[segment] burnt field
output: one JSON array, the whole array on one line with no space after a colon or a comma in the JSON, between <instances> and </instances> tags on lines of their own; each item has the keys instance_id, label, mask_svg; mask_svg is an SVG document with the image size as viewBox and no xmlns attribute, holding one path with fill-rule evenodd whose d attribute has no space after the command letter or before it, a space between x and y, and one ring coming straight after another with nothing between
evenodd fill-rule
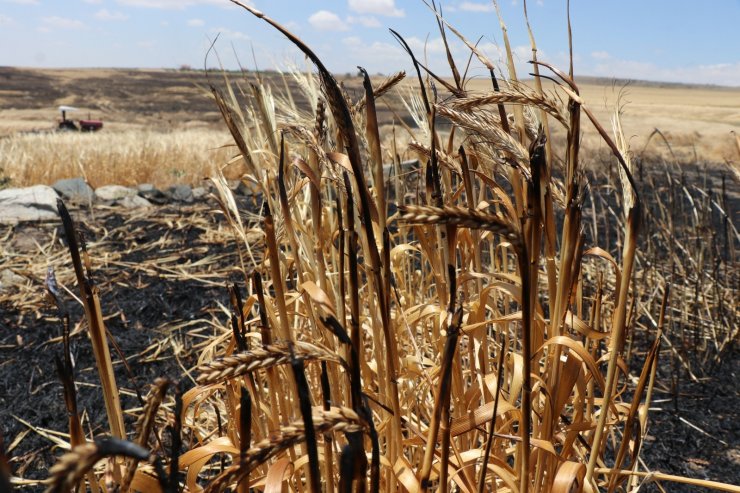
<instances>
[{"instance_id":1,"label":"burnt field","mask_svg":"<svg viewBox=\"0 0 740 493\"><path fill-rule=\"evenodd\" d=\"M90 116L104 120L107 129L117 130L141 128L163 131L178 129L192 125L223 128L221 115L209 94L209 85L224 89L224 75L234 82L245 78L241 72L223 72L217 69L206 72L201 70L91 69L32 69L0 66L0 113L4 118L0 125L0 136L20 131L38 130L53 127L57 113L56 108L62 104L79 108L81 117ZM311 111L294 78L273 72L266 72L259 75L263 84L274 87L276 92L291 92L299 109ZM379 118L384 122L392 122L395 112L402 110L398 101L394 100L378 107ZM343 79L347 93L355 98L362 94L362 81L354 76ZM248 76L256 83L255 73Z\"/></svg>"},{"instance_id":2,"label":"burnt field","mask_svg":"<svg viewBox=\"0 0 740 493\"><path fill-rule=\"evenodd\" d=\"M72 213L87 243L93 266L93 280L100 290L106 327L110 333L116 377L120 383L122 407L131 410L140 408L149 385L158 377L189 380L186 371L194 366L202 346L214 333L213 322L223 315L218 304L228 303L228 283L243 280L237 267L239 261L223 223L208 205L161 209L152 218L151 211L139 215L115 210L97 210L73 209ZM84 327L82 307L71 293L79 295L60 222L22 225L2 230L5 244L1 270L17 275L15 286L4 285L0 300L0 323L2 327L2 389L0 395L4 442L14 475L30 479L43 479L59 451L54 441L54 433L65 430L67 415L54 359L62 356L62 326L58 310L48 296L45 285L47 268L53 269L60 285L71 290L63 296L72 326L71 344L78 387L78 402L87 419L85 426L98 435L106 421L105 408L100 405L100 387L91 346ZM136 411L126 413L127 425L133 425Z\"/></svg>"},{"instance_id":3,"label":"burnt field","mask_svg":"<svg viewBox=\"0 0 740 493\"><path fill-rule=\"evenodd\" d=\"M20 488L70 490L84 486L143 491L345 491L558 491L656 491L737 490L740 467L738 360L740 272L738 156L740 141L729 138L734 113L721 105L706 126L690 119L733 91L705 88L676 116L674 100L697 88L649 86L633 120L596 105L604 87L576 81L558 70L546 89L519 80L455 80L403 78L333 78L310 50L293 40L314 63L317 73L227 74L234 84L229 92L222 75L209 74L216 90L208 97L206 73L195 71L2 69L3 157L0 178L17 188L78 175L98 192L107 183L206 183L207 196L197 202L126 210L97 198L59 211L60 219L0 227L0 415L2 438L0 477ZM58 105L72 105L107 122L102 132L71 135L50 131L49 114ZM671 114L661 129L645 123L659 107ZM195 148L206 154L184 164ZM604 130L604 120L614 117L613 132Z\"/></svg>"},{"instance_id":4,"label":"burnt field","mask_svg":"<svg viewBox=\"0 0 740 493\"><path fill-rule=\"evenodd\" d=\"M203 352L228 324L229 285L246 286L233 234L214 200L187 206L166 206L140 213L113 207L74 207L71 212L91 259L93 283L98 287L127 426L133 427L150 383L165 376L187 388L193 387L194 370ZM82 309L61 221L2 227L3 251L0 268L5 280L0 295L0 416L4 446L14 476L34 491L64 449L67 418L62 389L54 361L63 354L61 319L45 287L47 271L52 268L63 291L72 326L71 345L78 391L77 398L85 429L94 436L106 432L106 414L100 402L100 386ZM737 349L732 342L718 353L704 347L702 321L689 321L683 327L678 318L661 352L655 393L641 459L648 468L664 473L738 483L740 452L740 396ZM629 339L632 364L638 364L647 354L651 341L649 321L639 316ZM690 167L683 179L722 186L722 172ZM656 165L647 166L644 193L669 188ZM723 237L723 218L715 213L706 219L719 234L705 237L719 249L733 239ZM731 283L737 283L737 271L727 271L733 262L720 253L718 267ZM663 253L652 251L656 245L648 238L640 243L657 264ZM646 222L661 214L660 201L651 197ZM594 202L612 208L610 193L595 192ZM726 195L728 209L736 210L740 202L734 192ZM725 324L737 319L736 307L727 307ZM637 282L649 282L649 268L642 268ZM258 245L263 232L255 222L254 241ZM696 491L695 487L672 486L670 491ZM262 262L262 250L253 251L257 261ZM679 225L676 230L686 234L691 228ZM253 204L244 204L244 210L257 210ZM670 310L682 313L677 305ZM647 484L646 491L657 491Z\"/></svg>"}]
</instances>

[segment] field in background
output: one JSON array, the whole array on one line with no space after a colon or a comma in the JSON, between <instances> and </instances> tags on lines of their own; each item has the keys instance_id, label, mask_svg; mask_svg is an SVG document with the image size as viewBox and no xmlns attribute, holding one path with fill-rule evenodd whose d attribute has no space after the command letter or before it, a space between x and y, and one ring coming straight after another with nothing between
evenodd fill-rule
<instances>
[{"instance_id":1,"label":"field in background","mask_svg":"<svg viewBox=\"0 0 740 493\"><path fill-rule=\"evenodd\" d=\"M217 70L208 77L201 71L102 69L28 69L0 67L0 175L10 180L8 186L22 187L37 184L52 184L58 179L83 176L93 185L151 183L160 186L182 183L197 185L218 166L223 166L235 153L232 141L222 122L218 108L209 96L208 82L223 88L223 77ZM59 120L59 105L73 106L80 110L67 116L72 119L91 118L104 120L104 129L96 134L58 133L54 131ZM291 93L299 93L294 82L275 73L263 74L265 82ZM360 82L355 80L347 85L348 94L353 94L361 88ZM379 109L379 116L385 121L393 121L391 111ZM238 178L238 171L226 170L227 177ZM230 73L229 78L240 79L242 74ZM306 110L305 101L298 101Z\"/></svg>"},{"instance_id":2,"label":"field in background","mask_svg":"<svg viewBox=\"0 0 740 493\"><path fill-rule=\"evenodd\" d=\"M24 186L36 184L52 184L59 179L82 176L94 188L105 185L115 184L129 186L146 183L162 186L184 183L198 185L219 166L227 162L236 153L225 132L208 128L185 128L164 133L143 128L117 131L102 131L94 134L62 133L31 133L0 140L0 168L10 180L10 186ZM238 173L227 169L226 173L229 178L238 179Z\"/></svg>"},{"instance_id":3,"label":"field in background","mask_svg":"<svg viewBox=\"0 0 740 493\"><path fill-rule=\"evenodd\" d=\"M740 88L735 88L621 81L611 81L606 79L586 78L579 83L580 93L586 103L602 123L608 125L619 102L623 108L622 123L633 151L639 152L644 149L653 131L657 128L665 135L677 157L681 160L689 161L704 160L719 163L740 162L740 154L731 131L740 129ZM584 144L586 148L602 145L593 129L586 126L584 130ZM667 156L668 152L664 143L654 137L647 150L654 155ZM470 82L468 88L473 91L490 91L490 81L475 79ZM552 91L552 85L543 83L546 91Z\"/></svg>"},{"instance_id":4,"label":"field in background","mask_svg":"<svg viewBox=\"0 0 740 493\"><path fill-rule=\"evenodd\" d=\"M209 80L203 71L101 69L22 69L2 67L0 71L0 173L11 179L10 186L49 184L61 178L84 175L94 185L150 182L161 186L177 183L196 184L216 166L223 165L234 153L228 149L214 150L231 142L216 107L205 90ZM586 79L580 86L583 97L599 119L608 124L619 96L624 107L623 124L633 150L642 151L655 127L662 131L680 161L705 161L737 164L740 160L732 130L740 128L740 89L669 84L615 83L598 79ZM64 104L80 108L73 118L101 118L106 125L101 133L94 135L46 135L56 127L57 107ZM377 108L379 123L389 125L409 114L399 98L409 92L407 84L394 95L384 98ZM309 110L293 79L268 72L262 77L280 92L289 91L297 97L298 108ZM362 87L359 77L339 77L351 99L357 99ZM655 137L647 148L647 155L668 155L667 146ZM467 87L474 92L490 91L490 81L479 78L470 81ZM584 131L584 147L603 148L593 131L587 127ZM213 71L210 81L222 87L222 75ZM242 74L230 73L231 78L240 79Z\"/></svg>"}]
</instances>

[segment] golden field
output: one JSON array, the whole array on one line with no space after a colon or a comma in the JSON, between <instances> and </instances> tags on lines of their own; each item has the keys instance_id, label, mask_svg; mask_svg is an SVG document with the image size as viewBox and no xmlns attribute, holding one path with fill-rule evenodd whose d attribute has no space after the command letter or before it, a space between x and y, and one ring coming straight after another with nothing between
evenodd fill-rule
<instances>
[{"instance_id":1,"label":"golden field","mask_svg":"<svg viewBox=\"0 0 740 493\"><path fill-rule=\"evenodd\" d=\"M81 176L94 188L105 185L114 184L133 186L143 183L151 183L158 186L184 183L197 184L214 171L217 164L226 162L229 158L228 136L223 132L210 129L186 129L164 132L141 129L116 132L104 131L94 134L57 133L28 134L0 140L0 152L3 157L0 166L11 181L11 186L23 186L35 184L51 184L60 179Z\"/></svg>"},{"instance_id":2,"label":"golden field","mask_svg":"<svg viewBox=\"0 0 740 493\"><path fill-rule=\"evenodd\" d=\"M79 69L26 69L0 68L0 76L6 83L0 94L0 167L14 186L52 183L58 179L84 175L94 185L150 182L162 186L174 183L197 183L236 154L232 148L222 148L231 143L216 107L205 88L208 82L205 73L168 70ZM669 156L667 145L656 136L648 142L655 128L663 132L678 160L687 162L704 161L734 165L740 161L740 150L731 131L740 129L740 88L730 88L649 83L620 83L588 78L579 84L585 103L607 127L619 100L623 109L622 122L633 152L642 152L646 147L647 156ZM100 133L92 135L60 134L53 132L58 117L56 109L61 104L77 106L81 111L70 115L74 118L101 118L106 126ZM391 124L397 116L408 114L400 99L409 93L412 82L407 78L402 87L377 106L380 126ZM294 80L270 72L263 77L275 87L276 95L289 90L296 96L298 106L307 109ZM583 125L583 146L588 149L605 150L590 125ZM466 87L471 93L490 92L490 81L478 78L469 80ZM361 92L361 79L346 78L341 80L351 97ZM212 73L210 81L221 83L222 75ZM238 82L241 74L230 74ZM235 178L238 172L234 171L228 175Z\"/></svg>"}]
</instances>

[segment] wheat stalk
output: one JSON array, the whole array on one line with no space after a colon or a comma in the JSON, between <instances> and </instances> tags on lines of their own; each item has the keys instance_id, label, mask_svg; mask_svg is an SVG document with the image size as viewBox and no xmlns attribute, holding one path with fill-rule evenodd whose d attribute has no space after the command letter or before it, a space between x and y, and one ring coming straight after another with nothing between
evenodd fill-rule
<instances>
[{"instance_id":1,"label":"wheat stalk","mask_svg":"<svg viewBox=\"0 0 740 493\"><path fill-rule=\"evenodd\" d=\"M520 84L513 87L482 95L473 95L451 100L447 105L456 110L466 112L470 111L485 105L494 104L498 105L504 103L535 107L541 109L561 123L566 130L569 125L568 119L561 110L562 104L550 97L544 94L540 94Z\"/></svg>"},{"instance_id":2,"label":"wheat stalk","mask_svg":"<svg viewBox=\"0 0 740 493\"><path fill-rule=\"evenodd\" d=\"M48 485L45 493L65 493L69 491L93 468L96 463L104 458L114 456L124 456L139 460L146 460L149 456L149 452L138 445L127 441L114 438L104 438L77 446L62 456L50 470L50 477L47 481Z\"/></svg>"},{"instance_id":3,"label":"wheat stalk","mask_svg":"<svg viewBox=\"0 0 740 493\"><path fill-rule=\"evenodd\" d=\"M270 437L255 444L247 451L237 464L231 466L209 483L204 492L209 493L222 492L232 484L240 481L259 465L269 460L287 449L303 442L307 436L303 420L282 427ZM355 412L347 408L331 408L328 412L320 408L312 408L312 416L314 429L317 434L332 432L354 433L363 431L367 426Z\"/></svg>"},{"instance_id":4,"label":"wheat stalk","mask_svg":"<svg viewBox=\"0 0 740 493\"><path fill-rule=\"evenodd\" d=\"M417 206L407 205L399 208L403 214L401 220L410 224L446 224L473 229L483 229L503 236L515 246L519 248L523 245L520 231L509 221L497 215L462 207L452 206L435 207L431 206Z\"/></svg>"},{"instance_id":5,"label":"wheat stalk","mask_svg":"<svg viewBox=\"0 0 740 493\"><path fill-rule=\"evenodd\" d=\"M377 99L387 93L397 85L406 77L406 73L403 70L388 77L384 80L373 90L374 98ZM352 111L355 113L359 113L364 109L367 104L367 96L363 95L353 106Z\"/></svg>"},{"instance_id":6,"label":"wheat stalk","mask_svg":"<svg viewBox=\"0 0 740 493\"><path fill-rule=\"evenodd\" d=\"M493 123L487 122L474 113L463 112L444 105L436 105L438 115L444 117L448 118L461 127L477 135L477 139L487 143L497 150L502 152L513 160L517 168L528 177L527 169L529 162L529 155L526 149L518 140L508 133L499 125Z\"/></svg>"},{"instance_id":7,"label":"wheat stalk","mask_svg":"<svg viewBox=\"0 0 740 493\"><path fill-rule=\"evenodd\" d=\"M276 366L290 363L292 359L297 358L309 361L320 361L333 362L346 366L346 362L335 353L315 345L300 340L293 343L277 343L245 352L233 354L205 364L198 367L199 375L196 381L201 385L210 385L241 376L259 369L267 369Z\"/></svg>"}]
</instances>

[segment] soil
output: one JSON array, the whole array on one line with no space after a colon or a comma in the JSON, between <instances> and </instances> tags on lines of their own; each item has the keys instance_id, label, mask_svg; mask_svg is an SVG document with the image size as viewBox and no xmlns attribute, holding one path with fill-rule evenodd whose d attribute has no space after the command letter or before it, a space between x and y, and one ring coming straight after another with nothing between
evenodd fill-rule
<instances>
[{"instance_id":1,"label":"soil","mask_svg":"<svg viewBox=\"0 0 740 493\"><path fill-rule=\"evenodd\" d=\"M107 329L129 364L130 374L111 347L123 410L140 407L137 392L146 395L148 385L162 375L177 381L185 377L183 368L192 368L196 362L201 334L212 334L211 319L223 316L218 304L229 305L227 283L243 281L238 272L239 261L220 217L205 205L184 207L163 207L154 218L140 213L125 213L111 208L96 211L93 218L86 209L72 209L72 214L85 238L93 265L93 279L98 287ZM0 260L0 272L8 267L25 279L22 286L7 288L0 293L0 426L14 475L30 479L46 478L50 466L63 451L42 434L68 429L61 384L55 369L54 357L62 355L61 324L56 308L45 296L44 277L47 262L54 267L59 283L79 295L70 270L71 264L59 222L3 226L0 233L13 253ZM76 330L84 318L82 306L63 292L73 329L71 342L80 409L87 413L82 426L94 435L107 432L107 418L101 402L97 373L90 343L84 331ZM127 429L133 429L134 415L126 413Z\"/></svg>"},{"instance_id":2,"label":"soil","mask_svg":"<svg viewBox=\"0 0 740 493\"><path fill-rule=\"evenodd\" d=\"M207 203L184 207L164 206L153 215L108 208L91 211L80 207L71 211L87 241L107 326L133 372L133 379L114 353L115 367L124 409L138 408L137 389L143 394L157 376L183 379L183 368L192 368L196 363L201 336L213 333L209 321L226 317L218 305L228 305L227 281L243 285L237 254L223 221ZM55 306L44 296L44 277L47 261L55 270L60 283L76 291L60 224L49 222L1 227L0 234L13 253L0 260L0 271L9 268L26 278L22 286L0 291L0 427L14 476L41 480L62 450L48 437L50 433L68 429L61 385L55 371L54 358L62 352L61 327ZM740 485L740 364L736 350L723 358L723 362L699 383L691 383L679 369L662 364L642 457L649 470ZM81 329L72 337L80 409L85 410L84 428L96 436L107 429L90 343ZM80 304L65 296L74 328L84 319ZM667 491L699 491L694 487L666 484ZM132 430L133 414L126 413L127 428ZM656 485L648 484L643 491L660 491ZM27 487L34 491L42 489L37 485Z\"/></svg>"},{"instance_id":3,"label":"soil","mask_svg":"<svg viewBox=\"0 0 740 493\"><path fill-rule=\"evenodd\" d=\"M674 372L670 365L663 365L659 373L659 378L665 388L656 394L649 418L649 432L642 457L649 469L666 473L693 478L719 481L736 485L740 484L740 388L738 384L740 376L740 361L736 350L726 356L710 377L698 383L691 382L678 371ZM663 483L667 491L712 491L692 486ZM643 491L660 491L654 484Z\"/></svg>"},{"instance_id":4,"label":"soil","mask_svg":"<svg viewBox=\"0 0 740 493\"><path fill-rule=\"evenodd\" d=\"M63 105L73 106L80 111L67 114L73 120L84 118L103 119L106 131L135 127L142 127L163 131L196 124L223 128L223 121L216 105L210 97L209 83L224 90L224 74L219 70L210 70L208 74L197 70L137 69L37 69L10 67L0 67L0 136L22 131L52 130L59 115L56 107ZM286 87L290 90L299 108L308 111L309 105L292 77L284 78L274 71L259 74L264 83L271 86L275 95L283 93ZM364 95L361 78L337 76L354 102ZM238 83L246 93L250 94L249 83L255 83L255 76L252 72L246 78L241 72L231 72L226 75L232 83ZM379 121L390 122L402 106L397 101L391 106L379 105L377 109Z\"/></svg>"}]
</instances>

